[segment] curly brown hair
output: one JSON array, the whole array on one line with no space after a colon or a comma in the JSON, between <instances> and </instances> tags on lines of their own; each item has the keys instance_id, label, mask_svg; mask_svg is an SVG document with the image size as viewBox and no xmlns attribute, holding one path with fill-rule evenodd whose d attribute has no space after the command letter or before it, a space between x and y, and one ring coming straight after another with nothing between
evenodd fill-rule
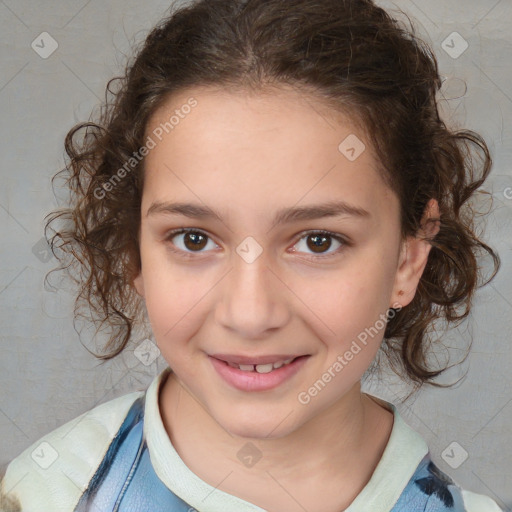
<instances>
[{"instance_id":1,"label":"curly brown hair","mask_svg":"<svg viewBox=\"0 0 512 512\"><path fill-rule=\"evenodd\" d=\"M336 111L347 113L364 127L382 164L384 178L400 200L402 237L417 235L427 202L434 197L440 205L440 230L433 240L426 267L412 302L389 319L381 347L395 371L415 384L441 385L432 381L447 368L430 366L430 329L438 319L455 325L467 317L481 274L478 262L481 251L492 257L494 270L486 283L494 277L500 266L499 256L475 234L476 211L469 201L491 171L491 158L485 141L473 131L449 129L440 117L436 95L442 84L435 56L429 46L416 36L414 26L397 20L369 0L197 0L172 12L151 31L123 74L109 81L99 120L78 124L68 132L64 145L69 160L64 171L71 195L68 207L53 211L44 230L59 218L65 223L48 241L62 268L74 268L80 288L75 304L75 319L81 303L89 306L94 320L109 328L109 338L103 352L94 356L104 360L118 356L128 343L134 327L144 317L141 299L134 289L133 280L140 270L138 237L144 168L145 129L151 116L173 94L197 85L260 91L267 87L290 85Z\"/></svg>"}]
</instances>

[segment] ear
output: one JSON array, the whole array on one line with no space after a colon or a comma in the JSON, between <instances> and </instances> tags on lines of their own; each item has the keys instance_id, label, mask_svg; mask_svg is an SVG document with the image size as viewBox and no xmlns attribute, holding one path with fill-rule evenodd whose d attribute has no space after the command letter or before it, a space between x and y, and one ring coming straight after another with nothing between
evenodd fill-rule
<instances>
[{"instance_id":1,"label":"ear","mask_svg":"<svg viewBox=\"0 0 512 512\"><path fill-rule=\"evenodd\" d=\"M429 242L436 236L440 228L440 220L438 203L435 199L431 199L428 203L423 214L421 222L421 228L415 236L410 236L402 243L397 271L395 277L390 307L397 308L398 306L403 307L410 303L413 299L419 282L427 262L431 246Z\"/></svg>"},{"instance_id":2,"label":"ear","mask_svg":"<svg viewBox=\"0 0 512 512\"><path fill-rule=\"evenodd\" d=\"M145 297L144 282L142 274L142 269L143 268L139 268L138 274L134 278L132 282L138 294L143 298ZM141 267L140 256L141 231L141 227L139 225L139 229L137 235L137 241L139 248L139 266Z\"/></svg>"},{"instance_id":3,"label":"ear","mask_svg":"<svg viewBox=\"0 0 512 512\"><path fill-rule=\"evenodd\" d=\"M133 284L137 292L140 296L144 298L145 297L144 284L142 273L142 271L139 271L139 273L133 280Z\"/></svg>"}]
</instances>

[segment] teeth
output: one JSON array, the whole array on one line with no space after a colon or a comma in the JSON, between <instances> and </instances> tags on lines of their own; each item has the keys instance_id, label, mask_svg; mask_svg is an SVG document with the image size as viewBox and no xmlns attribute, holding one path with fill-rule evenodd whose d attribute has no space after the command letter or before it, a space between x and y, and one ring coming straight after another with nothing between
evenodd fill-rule
<instances>
[{"instance_id":1,"label":"teeth","mask_svg":"<svg viewBox=\"0 0 512 512\"><path fill-rule=\"evenodd\" d=\"M256 372L261 373L267 373L271 372L274 368L272 363L268 363L270 364L263 364L255 366L255 368Z\"/></svg>"},{"instance_id":2,"label":"teeth","mask_svg":"<svg viewBox=\"0 0 512 512\"><path fill-rule=\"evenodd\" d=\"M291 363L295 359L293 358L287 360L274 363L263 364L257 365L253 365L241 364L239 365L235 363L228 363L228 365L234 368L237 368L243 371L255 371L258 373L269 373L275 369L277 369L283 366Z\"/></svg>"}]
</instances>

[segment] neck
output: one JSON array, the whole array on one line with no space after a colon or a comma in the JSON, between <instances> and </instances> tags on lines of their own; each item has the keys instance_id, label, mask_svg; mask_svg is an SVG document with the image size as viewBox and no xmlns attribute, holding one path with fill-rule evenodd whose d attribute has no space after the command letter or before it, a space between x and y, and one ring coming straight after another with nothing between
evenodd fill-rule
<instances>
[{"instance_id":1,"label":"neck","mask_svg":"<svg viewBox=\"0 0 512 512\"><path fill-rule=\"evenodd\" d=\"M367 483L380 459L389 438L393 421L392 413L361 393L359 382L334 404L291 433L282 437L250 439L232 435L221 427L171 373L161 388L159 401L164 426L174 447L187 466L198 476L212 486L262 506L272 504L275 509L276 497L268 503L257 501L265 488L278 482L284 489L307 493L313 488L317 488L320 498L335 481L339 496L344 495L343 501L336 502L336 506L348 506ZM241 465L240 450L250 442L253 446L248 456L262 456L254 465ZM219 486L220 475L233 475Z\"/></svg>"}]
</instances>

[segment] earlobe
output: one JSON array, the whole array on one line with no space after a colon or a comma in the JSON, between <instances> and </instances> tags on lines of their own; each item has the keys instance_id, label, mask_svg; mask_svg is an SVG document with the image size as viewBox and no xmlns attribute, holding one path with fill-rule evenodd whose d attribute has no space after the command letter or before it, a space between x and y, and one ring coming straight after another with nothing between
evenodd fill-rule
<instances>
[{"instance_id":1,"label":"earlobe","mask_svg":"<svg viewBox=\"0 0 512 512\"><path fill-rule=\"evenodd\" d=\"M428 256L432 246L429 242L438 234L440 227L439 210L437 200L431 199L427 205L421 221L422 228L416 236L410 236L402 244L391 301L393 305L389 307L405 306L413 300L418 285L428 260Z\"/></svg>"},{"instance_id":2,"label":"earlobe","mask_svg":"<svg viewBox=\"0 0 512 512\"><path fill-rule=\"evenodd\" d=\"M134 286L137 292L140 296L144 298L144 284L142 275L142 271L140 271L138 275L134 278L133 283Z\"/></svg>"}]
</instances>

